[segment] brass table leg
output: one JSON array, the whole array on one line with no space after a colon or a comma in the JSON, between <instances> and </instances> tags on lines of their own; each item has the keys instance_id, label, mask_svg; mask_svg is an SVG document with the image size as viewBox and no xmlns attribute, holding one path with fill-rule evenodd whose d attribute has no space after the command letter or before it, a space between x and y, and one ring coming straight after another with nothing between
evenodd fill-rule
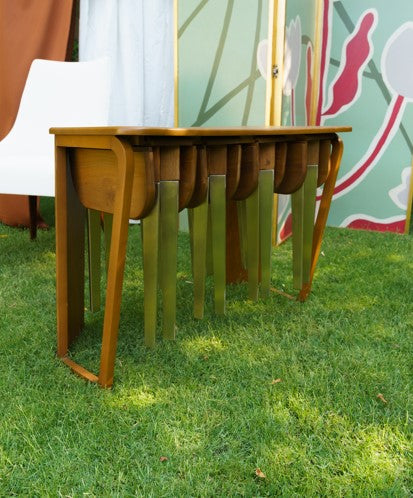
<instances>
[{"instance_id":1,"label":"brass table leg","mask_svg":"<svg viewBox=\"0 0 413 498\"><path fill-rule=\"evenodd\" d=\"M215 312L218 314L225 314L226 274L226 183L226 179L225 175L210 175L210 201L212 248L213 269L214 281L214 296Z\"/></svg>"},{"instance_id":2,"label":"brass table leg","mask_svg":"<svg viewBox=\"0 0 413 498\"><path fill-rule=\"evenodd\" d=\"M163 336L166 339L175 339L176 307L176 282L177 260L178 216L179 181L160 181L160 211L161 249L162 253L160 269L161 275L160 279L163 299L163 324L162 322Z\"/></svg>"},{"instance_id":3,"label":"brass table leg","mask_svg":"<svg viewBox=\"0 0 413 498\"><path fill-rule=\"evenodd\" d=\"M248 295L249 299L256 301L258 297L259 269L259 190L257 187L254 192L245 200L246 207L247 251L246 257L248 276Z\"/></svg>"},{"instance_id":4,"label":"brass table leg","mask_svg":"<svg viewBox=\"0 0 413 498\"><path fill-rule=\"evenodd\" d=\"M303 269L302 265L303 261L303 231L304 209L304 183L297 191L291 194L292 225L292 235L293 267L293 287L296 289L301 289L303 282Z\"/></svg>"},{"instance_id":5,"label":"brass table leg","mask_svg":"<svg viewBox=\"0 0 413 498\"><path fill-rule=\"evenodd\" d=\"M308 165L306 179L303 186L304 187L303 222L303 252L302 273L303 285L308 284L310 280L310 273L312 252L313 236L315 214L318 167L317 165Z\"/></svg>"},{"instance_id":6,"label":"brass table leg","mask_svg":"<svg viewBox=\"0 0 413 498\"><path fill-rule=\"evenodd\" d=\"M208 196L205 200L200 206L190 210L193 223L192 227L193 245L193 258L192 256L193 268L194 296L194 318L202 319L204 315L205 291L206 269L207 237L208 207Z\"/></svg>"},{"instance_id":7,"label":"brass table leg","mask_svg":"<svg viewBox=\"0 0 413 498\"><path fill-rule=\"evenodd\" d=\"M213 275L213 268L212 247L212 243L211 220L211 208L209 202L208 204L207 227L207 236L206 269L207 275L209 276ZM208 186L209 184L209 179L208 181Z\"/></svg>"},{"instance_id":8,"label":"brass table leg","mask_svg":"<svg viewBox=\"0 0 413 498\"><path fill-rule=\"evenodd\" d=\"M105 254L106 270L108 269L110 253L111 238L112 232L113 219L113 215L109 213L104 213L103 217L104 229Z\"/></svg>"},{"instance_id":9,"label":"brass table leg","mask_svg":"<svg viewBox=\"0 0 413 498\"><path fill-rule=\"evenodd\" d=\"M241 261L244 268L247 268L247 224L246 205L246 201L242 200L237 202L238 225L239 229L240 245Z\"/></svg>"},{"instance_id":10,"label":"brass table leg","mask_svg":"<svg viewBox=\"0 0 413 498\"><path fill-rule=\"evenodd\" d=\"M261 293L264 298L269 296L270 291L271 269L272 237L273 213L273 198L274 170L262 170L259 174L259 221L260 243L261 280Z\"/></svg>"},{"instance_id":11,"label":"brass table leg","mask_svg":"<svg viewBox=\"0 0 413 498\"><path fill-rule=\"evenodd\" d=\"M157 188L157 199L154 208L148 216L141 220L142 227L143 249L144 294L144 342L147 347L154 347L156 338L157 306L158 272L159 229L159 185Z\"/></svg>"},{"instance_id":12,"label":"brass table leg","mask_svg":"<svg viewBox=\"0 0 413 498\"><path fill-rule=\"evenodd\" d=\"M194 221L193 220L194 217L193 212L195 208L187 208L188 229L189 233L190 243L191 263L191 271L193 276L194 269L193 267L194 249L194 244L193 225Z\"/></svg>"},{"instance_id":13,"label":"brass table leg","mask_svg":"<svg viewBox=\"0 0 413 498\"><path fill-rule=\"evenodd\" d=\"M89 275L89 285L90 307L91 312L95 312L99 311L101 303L100 300L100 286L101 268L100 264L101 250L101 237L100 214L98 211L88 209L87 214L88 251Z\"/></svg>"}]
</instances>

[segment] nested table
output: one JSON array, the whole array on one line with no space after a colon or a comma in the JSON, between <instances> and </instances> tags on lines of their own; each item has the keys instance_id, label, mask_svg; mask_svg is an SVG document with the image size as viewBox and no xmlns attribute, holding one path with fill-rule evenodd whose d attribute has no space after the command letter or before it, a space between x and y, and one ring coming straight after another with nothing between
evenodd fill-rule
<instances>
[{"instance_id":1,"label":"nested table","mask_svg":"<svg viewBox=\"0 0 413 498\"><path fill-rule=\"evenodd\" d=\"M246 260L251 295L256 296L260 265L263 280L269 273L267 262L270 252L268 231L271 209L268 203L260 204L257 192L261 191L263 199L274 192L294 194L293 207L296 213L293 227L300 236L295 240L311 242L297 274L301 275L299 286L301 300L308 295L319 253L343 148L337 133L351 131L350 127L272 127L184 128L101 127L97 128L51 128L56 147L56 235L58 356L80 376L109 388L113 381L129 218L142 219L144 228L145 343L152 346L155 332L158 232L162 240L160 261L164 268L160 279L164 294L163 333L165 338L174 338L176 299L176 229L179 210L188 207L193 210L192 217L196 229L193 242L195 302L196 314L202 315L202 279L205 275L197 254L206 252L198 231L206 219L206 204L210 203L213 246L216 312L222 312L225 305L225 283L246 278L242 263L235 201L245 201ZM113 214L113 218L99 374L95 375L68 357L69 346L84 327L84 238L85 208ZM322 184L324 188L316 220L314 225L315 189ZM306 214L306 206L311 206L310 215Z\"/></svg>"}]
</instances>

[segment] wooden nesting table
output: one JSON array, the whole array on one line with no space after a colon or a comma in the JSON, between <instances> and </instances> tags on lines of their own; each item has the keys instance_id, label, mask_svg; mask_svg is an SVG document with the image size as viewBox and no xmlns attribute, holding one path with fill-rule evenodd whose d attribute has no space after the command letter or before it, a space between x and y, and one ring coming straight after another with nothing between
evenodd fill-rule
<instances>
[{"instance_id":1,"label":"wooden nesting table","mask_svg":"<svg viewBox=\"0 0 413 498\"><path fill-rule=\"evenodd\" d=\"M311 177L314 206L316 185L325 185L314 227L310 217L312 247L307 258L308 274L300 289L301 300L305 298L309 292L332 197L343 148L337 133L351 131L350 127L267 127L189 128L99 127L95 128L53 128L49 131L55 135L56 157L56 217L57 317L58 356L80 376L109 388L113 381L129 218L149 220L146 240L156 237L153 221L159 214L158 198L164 194L164 225L159 232L170 243L162 261L176 272L176 256L173 249L174 235L168 235L168 230L176 224L179 210L185 207L196 208L203 202L198 195L221 198L210 211L217 211L213 225L218 242L223 229L227 232L226 257L216 259L218 287L216 309L222 309L222 274L226 263L227 282L238 280L246 275L241 265L236 211L229 205L239 199L246 199L252 207L248 213L259 213L257 203L248 201L260 184L259 172L272 171L271 175L263 175L262 180L267 192L293 193L304 192L305 179ZM95 375L68 357L69 348L84 326L84 268L85 208L113 214L113 218L99 374ZM145 311L152 314L145 323L145 342L150 345L156 323L154 319L157 275L152 266L146 266L152 282L144 280L150 303ZM167 304L164 337L173 339L176 298L173 282L163 276ZM260 264L259 257L253 250L249 265ZM252 295L257 281L258 269L253 269ZM227 216L226 225L219 220L220 215L225 221L225 202ZM310 174L311 166L320 167ZM205 175L209 178L209 195ZM248 230L255 230L251 221ZM299 221L305 214L295 216ZM220 241L217 247L226 248ZM262 254L269 254L267 246ZM298 199L295 203L303 208ZM200 247L197 241L193 247Z\"/></svg>"}]
</instances>

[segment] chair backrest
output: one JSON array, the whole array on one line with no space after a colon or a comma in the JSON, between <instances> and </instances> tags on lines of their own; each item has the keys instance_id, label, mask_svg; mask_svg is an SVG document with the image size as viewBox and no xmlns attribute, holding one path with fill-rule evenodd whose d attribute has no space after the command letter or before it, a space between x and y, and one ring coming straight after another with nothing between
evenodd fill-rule
<instances>
[{"instance_id":1,"label":"chair backrest","mask_svg":"<svg viewBox=\"0 0 413 498\"><path fill-rule=\"evenodd\" d=\"M9 148L10 141L17 142L18 148L15 153L19 155L27 152L31 155L53 155L53 137L49 133L49 128L53 126L104 126L108 124L109 101L109 93L110 89L107 58L85 62L61 62L37 59L33 61L27 78L15 124L10 132L0 144Z\"/></svg>"},{"instance_id":2,"label":"chair backrest","mask_svg":"<svg viewBox=\"0 0 413 498\"><path fill-rule=\"evenodd\" d=\"M62 62L37 59L33 61L27 78L15 124L10 132L0 143L0 193L25 193L24 187L20 186L15 190L14 184L18 184L19 164L23 168L20 174L35 176L37 173L45 179L36 178L35 182L39 187L39 195L54 195L54 136L49 134L49 127L84 126L104 126L108 124L110 84L108 58L84 62ZM43 180L45 185L45 190L40 186ZM26 178L25 184L30 184L30 179ZM5 170L9 167L9 175Z\"/></svg>"}]
</instances>

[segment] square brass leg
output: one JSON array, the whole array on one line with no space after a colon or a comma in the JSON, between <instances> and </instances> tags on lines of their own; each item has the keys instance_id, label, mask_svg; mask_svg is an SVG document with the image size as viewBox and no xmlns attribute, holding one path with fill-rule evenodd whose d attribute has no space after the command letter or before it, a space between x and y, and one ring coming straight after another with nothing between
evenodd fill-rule
<instances>
[{"instance_id":1,"label":"square brass leg","mask_svg":"<svg viewBox=\"0 0 413 498\"><path fill-rule=\"evenodd\" d=\"M160 270L162 274L160 279L163 299L163 324L162 322L163 336L166 339L175 339L176 307L176 283L177 261L178 218L178 207L179 185L179 181L160 181L160 218L161 240L161 260Z\"/></svg>"},{"instance_id":2,"label":"square brass leg","mask_svg":"<svg viewBox=\"0 0 413 498\"><path fill-rule=\"evenodd\" d=\"M270 291L271 271L272 236L273 214L273 196L274 174L274 170L264 170L259 172L259 220L260 242L261 281L261 293L263 297L268 297Z\"/></svg>"},{"instance_id":3,"label":"square brass leg","mask_svg":"<svg viewBox=\"0 0 413 498\"><path fill-rule=\"evenodd\" d=\"M215 312L218 314L225 314L226 280L226 179L225 175L210 175L210 202L211 224L212 248L214 287L214 296Z\"/></svg>"},{"instance_id":4,"label":"square brass leg","mask_svg":"<svg viewBox=\"0 0 413 498\"><path fill-rule=\"evenodd\" d=\"M154 347L156 339L157 305L158 273L159 227L159 188L157 188L158 192L157 199L154 207L150 214L141 221L143 245L143 260L144 282L144 342L147 347Z\"/></svg>"}]
</instances>

